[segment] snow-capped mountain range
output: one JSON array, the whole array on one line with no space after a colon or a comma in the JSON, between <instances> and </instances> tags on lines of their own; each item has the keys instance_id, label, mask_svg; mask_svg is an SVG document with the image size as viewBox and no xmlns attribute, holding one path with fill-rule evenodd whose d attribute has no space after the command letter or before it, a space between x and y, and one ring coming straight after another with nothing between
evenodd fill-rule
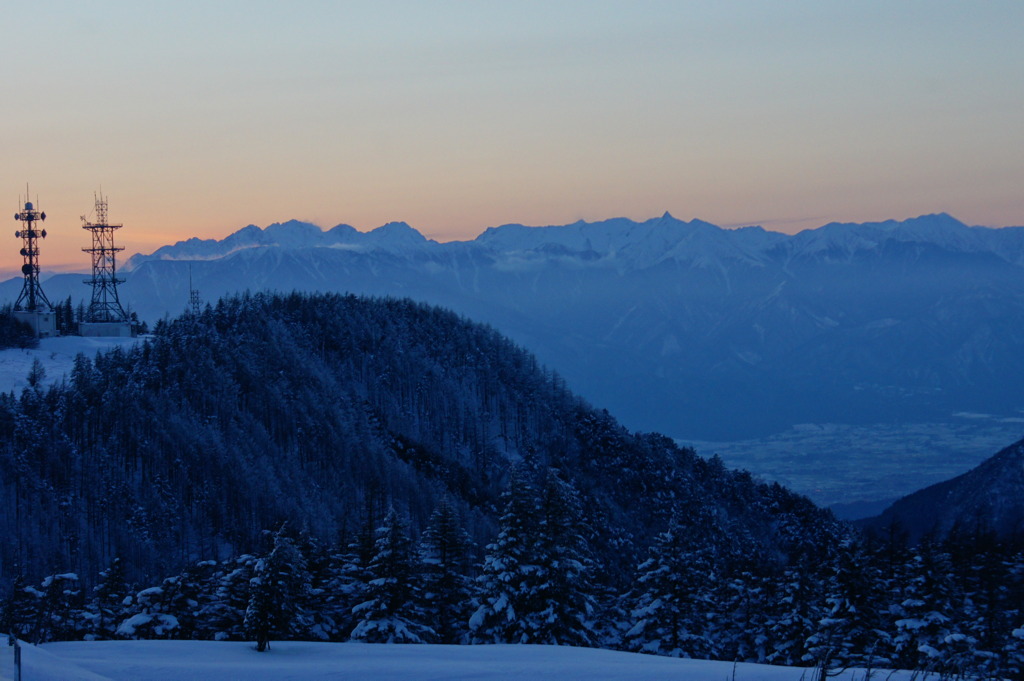
<instances>
[{"instance_id":1,"label":"snow-capped mountain range","mask_svg":"<svg viewBox=\"0 0 1024 681\"><path fill-rule=\"evenodd\" d=\"M972 228L946 214L867 224L831 224L791 236L754 227L727 230L699 220L685 222L668 214L639 223L625 218L542 227L507 225L488 229L472 241L437 243L400 221L363 233L343 224L327 230L298 221L242 229L222 240L190 239L129 259L121 299L149 321L184 310L190 275L205 301L244 289L319 290L410 297L442 305L494 326L534 352L596 406L606 407L630 427L707 440L735 440L779 431L798 423L867 423L942 420L959 411L1012 416L1024 405L1018 386L1024 373L1024 228ZM79 275L57 275L44 282L50 299L87 294ZM0 292L13 299L21 282L12 280Z\"/></svg>"},{"instance_id":2,"label":"snow-capped mountain range","mask_svg":"<svg viewBox=\"0 0 1024 681\"><path fill-rule=\"evenodd\" d=\"M680 221L667 212L663 216L638 223L624 217L591 223L582 221L562 226L530 227L518 223L488 228L473 241L440 243L426 238L405 222L393 222L364 233L345 223L326 230L310 223L293 220L262 228L251 224L221 240L193 238L160 248L150 255L135 254L124 269L129 271L150 260L208 260L222 258L246 249L271 248L294 250L329 248L366 252L375 251L411 255L415 253L454 253L469 249L497 256L532 252L550 258L572 256L593 264L608 264L614 261L625 267L642 269L668 260L712 267L731 260L761 265L776 259L781 252L790 257L807 257L826 253L834 257L877 248L888 242L925 242L946 250L993 254L1013 264L1024 264L1024 228L1000 228L970 227L944 212L905 220L870 223L832 223L793 235L767 231L757 226L727 230L700 220Z\"/></svg>"}]
</instances>

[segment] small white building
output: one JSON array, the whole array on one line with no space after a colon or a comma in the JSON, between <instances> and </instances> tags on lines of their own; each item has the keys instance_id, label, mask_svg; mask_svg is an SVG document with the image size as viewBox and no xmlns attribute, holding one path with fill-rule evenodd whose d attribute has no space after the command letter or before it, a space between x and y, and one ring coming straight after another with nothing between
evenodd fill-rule
<instances>
[{"instance_id":1,"label":"small white building","mask_svg":"<svg viewBox=\"0 0 1024 681\"><path fill-rule=\"evenodd\" d=\"M36 337L43 338L57 335L55 314L53 311L27 310L16 310L12 312L14 319L28 324L32 329Z\"/></svg>"}]
</instances>

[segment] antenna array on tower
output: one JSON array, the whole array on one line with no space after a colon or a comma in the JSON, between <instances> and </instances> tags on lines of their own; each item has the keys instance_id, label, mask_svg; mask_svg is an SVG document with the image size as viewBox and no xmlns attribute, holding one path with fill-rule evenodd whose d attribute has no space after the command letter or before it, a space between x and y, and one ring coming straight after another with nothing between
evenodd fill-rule
<instances>
[{"instance_id":1,"label":"antenna array on tower","mask_svg":"<svg viewBox=\"0 0 1024 681\"><path fill-rule=\"evenodd\" d=\"M27 185L23 209L15 213L14 219L23 223L22 228L15 232L15 237L22 239L22 248L20 252L24 259L22 270L24 277L23 287L14 307L15 311L37 312L38 311L48 312L53 308L42 290L39 278L40 271L38 239L45 238L47 234L46 230L36 226L38 222L46 221L46 214L36 208L29 198Z\"/></svg>"}]
</instances>

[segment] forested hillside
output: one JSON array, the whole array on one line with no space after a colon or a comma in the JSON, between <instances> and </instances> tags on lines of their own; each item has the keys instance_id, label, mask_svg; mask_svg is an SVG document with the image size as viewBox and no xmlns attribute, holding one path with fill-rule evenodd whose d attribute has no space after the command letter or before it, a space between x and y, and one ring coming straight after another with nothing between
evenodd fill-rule
<instances>
[{"instance_id":1,"label":"forested hillside","mask_svg":"<svg viewBox=\"0 0 1024 681\"><path fill-rule=\"evenodd\" d=\"M675 505L707 505L721 521L770 553L787 554L791 540L831 521L806 501L704 460L656 435L633 435L571 394L560 379L498 333L436 308L406 301L345 296L252 296L224 300L202 314L159 323L153 339L128 352L116 350L90 361L82 355L65 384L3 397L0 406L3 484L2 519L19 530L2 538L3 579L9 583L13 564L29 574L61 569L93 575L119 553L135 575L153 577L197 559L218 558L253 549L261 532L285 522L332 543L381 518L390 505L407 514L417 532L441 499L453 499L477 542L492 538L510 464L520 462L533 470L556 468L580 490L610 573L621 579L635 553L654 532L663 530Z\"/></svg>"},{"instance_id":2,"label":"forested hillside","mask_svg":"<svg viewBox=\"0 0 1024 681\"><path fill-rule=\"evenodd\" d=\"M226 299L203 312L159 323L151 341L77 361L67 381L0 397L0 526L12 529L0 536L0 628L36 641L87 637L253 639L261 646L276 638L379 641L510 642L598 645L667 655L807 665L896 665L944 672L1017 670L1024 565L1017 546L978 533L910 549L895 529L881 544L865 544L807 499L695 455L659 434L632 434L570 393L561 379L493 330L446 311L409 301L334 295L256 295Z\"/></svg>"}]
</instances>

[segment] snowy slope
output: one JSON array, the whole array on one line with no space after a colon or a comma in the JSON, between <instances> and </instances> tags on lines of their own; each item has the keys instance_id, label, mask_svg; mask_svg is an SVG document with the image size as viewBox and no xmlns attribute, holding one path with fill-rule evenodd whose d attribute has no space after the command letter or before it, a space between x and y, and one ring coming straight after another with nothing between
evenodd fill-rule
<instances>
[{"instance_id":1,"label":"snowy slope","mask_svg":"<svg viewBox=\"0 0 1024 681\"><path fill-rule=\"evenodd\" d=\"M273 643L269 653L256 653L250 643L183 641L63 642L23 648L23 672L25 681L307 681L353 679L392 681L458 679L465 681L508 681L526 679L533 681L652 681L685 679L689 681L797 681L808 677L808 669L667 658L595 649L521 645L458 646L430 645L419 646L289 642ZM4 645L0 657L0 680L12 681L11 649ZM863 678L863 672L849 671L833 678L850 681Z\"/></svg>"},{"instance_id":2,"label":"snowy slope","mask_svg":"<svg viewBox=\"0 0 1024 681\"><path fill-rule=\"evenodd\" d=\"M45 371L44 384L51 384L60 380L72 369L75 357L81 353L91 357L99 352L107 350L116 346L127 347L139 342L139 338L89 338L71 336L41 339L39 346L33 349L8 349L0 350L0 391L5 392L13 391L18 395L27 385L26 378L35 360L39 359Z\"/></svg>"}]
</instances>

